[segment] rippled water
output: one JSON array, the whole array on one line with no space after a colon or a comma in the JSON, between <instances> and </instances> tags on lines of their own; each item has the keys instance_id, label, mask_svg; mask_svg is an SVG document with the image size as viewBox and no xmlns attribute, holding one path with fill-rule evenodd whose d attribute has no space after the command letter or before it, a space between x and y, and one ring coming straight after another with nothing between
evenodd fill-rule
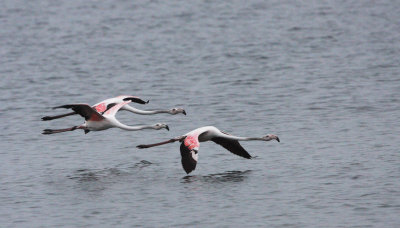
<instances>
[{"instance_id":1,"label":"rippled water","mask_svg":"<svg viewBox=\"0 0 400 228\"><path fill-rule=\"evenodd\" d=\"M0 98L1 102L0 223L0 227L244 227L400 227L400 196L399 120L400 114L400 4L396 1L315 1L311 2L259 1L13 1L0 2ZM114 129L86 134L77 131L47 136L41 135L42 129L74 126L83 120L77 116L46 122L39 121L41 116L58 113L50 107L69 103L82 102L91 104L121 94L136 95L150 100L150 104L137 108L148 109L184 107L189 115L167 115L141 116L120 112L118 118L130 125L161 122L169 123L171 130L130 132ZM212 125L238 136L260 136L271 132L280 136L281 142L242 142L243 146L256 158L248 160L235 156L211 142L201 144L197 169L187 177L181 167L178 143L142 150L134 148L138 144L155 142L177 136L204 125Z\"/></svg>"}]
</instances>

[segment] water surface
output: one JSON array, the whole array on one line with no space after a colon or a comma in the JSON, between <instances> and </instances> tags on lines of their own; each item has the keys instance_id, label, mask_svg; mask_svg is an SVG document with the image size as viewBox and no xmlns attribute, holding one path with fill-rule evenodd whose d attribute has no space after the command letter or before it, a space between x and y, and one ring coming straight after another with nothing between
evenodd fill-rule
<instances>
[{"instance_id":1,"label":"water surface","mask_svg":"<svg viewBox=\"0 0 400 228\"><path fill-rule=\"evenodd\" d=\"M0 227L324 227L400 227L399 119L400 115L400 5L395 1L366 2L362 1L289 2L281 1L138 1L5 1L0 2L0 98L1 104ZM129 125L162 122L168 123L172 130L131 132L115 129L87 134L77 131L47 136L41 135L41 129L67 127L82 123L82 118L76 116L48 122L40 121L41 116L60 113L50 107L71 103L94 103L121 94L135 95L151 101L148 105L136 105L137 108L148 109L184 107L189 115L166 115L142 116L120 112L117 118ZM142 150L135 149L135 145L169 139L204 125L212 125L238 136L260 136L270 133L278 134L282 142L245 142L241 144L256 158L248 160L235 156L212 142L201 144L197 169L187 177L181 167L178 143Z\"/></svg>"}]
</instances>

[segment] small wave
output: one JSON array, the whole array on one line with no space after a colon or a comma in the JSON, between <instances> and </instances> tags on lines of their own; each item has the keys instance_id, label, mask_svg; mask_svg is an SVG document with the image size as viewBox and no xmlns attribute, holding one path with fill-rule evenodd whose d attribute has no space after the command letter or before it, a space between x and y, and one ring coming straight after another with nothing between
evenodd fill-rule
<instances>
[{"instance_id":1,"label":"small wave","mask_svg":"<svg viewBox=\"0 0 400 228\"><path fill-rule=\"evenodd\" d=\"M67 176L68 178L73 180L77 180L80 182L84 182L97 181L104 180L110 178L114 178L119 176L128 175L134 172L133 170L141 169L149 166L154 163L144 160L139 161L141 162L134 163L134 164L130 166L124 167L126 164L119 165L116 167L100 169L79 169L75 171L72 175Z\"/></svg>"},{"instance_id":2,"label":"small wave","mask_svg":"<svg viewBox=\"0 0 400 228\"><path fill-rule=\"evenodd\" d=\"M245 170L247 171L228 171L221 173L211 174L203 176L195 175L191 176L191 175L186 176L182 178L184 184L185 183L200 182L215 183L236 182L240 182L247 178L247 176L253 171L249 170Z\"/></svg>"}]
</instances>

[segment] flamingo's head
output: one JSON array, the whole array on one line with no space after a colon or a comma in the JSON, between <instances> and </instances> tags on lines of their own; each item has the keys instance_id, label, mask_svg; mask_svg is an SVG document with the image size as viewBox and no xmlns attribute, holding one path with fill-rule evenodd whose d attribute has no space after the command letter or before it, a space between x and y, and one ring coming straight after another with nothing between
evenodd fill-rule
<instances>
[{"instance_id":1,"label":"flamingo's head","mask_svg":"<svg viewBox=\"0 0 400 228\"><path fill-rule=\"evenodd\" d=\"M265 136L262 138L266 141L275 140L279 142L280 142L280 140L278 136L271 134L269 134Z\"/></svg>"},{"instance_id":2,"label":"flamingo's head","mask_svg":"<svg viewBox=\"0 0 400 228\"><path fill-rule=\"evenodd\" d=\"M154 125L154 129L159 130L164 128L168 130L169 132L169 126L166 124L162 123L158 123Z\"/></svg>"},{"instance_id":3,"label":"flamingo's head","mask_svg":"<svg viewBox=\"0 0 400 228\"><path fill-rule=\"evenodd\" d=\"M170 110L169 109L169 113L174 115L177 114L181 113L185 115L186 115L186 111L182 108L174 108Z\"/></svg>"}]
</instances>

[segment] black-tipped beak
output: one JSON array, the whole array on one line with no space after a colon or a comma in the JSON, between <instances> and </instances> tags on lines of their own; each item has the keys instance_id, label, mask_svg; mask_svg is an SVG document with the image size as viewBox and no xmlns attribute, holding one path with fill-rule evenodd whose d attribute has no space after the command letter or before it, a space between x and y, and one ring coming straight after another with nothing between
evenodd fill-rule
<instances>
[{"instance_id":1,"label":"black-tipped beak","mask_svg":"<svg viewBox=\"0 0 400 228\"><path fill-rule=\"evenodd\" d=\"M166 125L166 128L169 132L169 127L170 126Z\"/></svg>"},{"instance_id":2,"label":"black-tipped beak","mask_svg":"<svg viewBox=\"0 0 400 228\"><path fill-rule=\"evenodd\" d=\"M276 139L279 143L280 141L279 137L278 136Z\"/></svg>"},{"instance_id":3,"label":"black-tipped beak","mask_svg":"<svg viewBox=\"0 0 400 228\"><path fill-rule=\"evenodd\" d=\"M186 115L186 111L184 109L182 113L185 115Z\"/></svg>"}]
</instances>

